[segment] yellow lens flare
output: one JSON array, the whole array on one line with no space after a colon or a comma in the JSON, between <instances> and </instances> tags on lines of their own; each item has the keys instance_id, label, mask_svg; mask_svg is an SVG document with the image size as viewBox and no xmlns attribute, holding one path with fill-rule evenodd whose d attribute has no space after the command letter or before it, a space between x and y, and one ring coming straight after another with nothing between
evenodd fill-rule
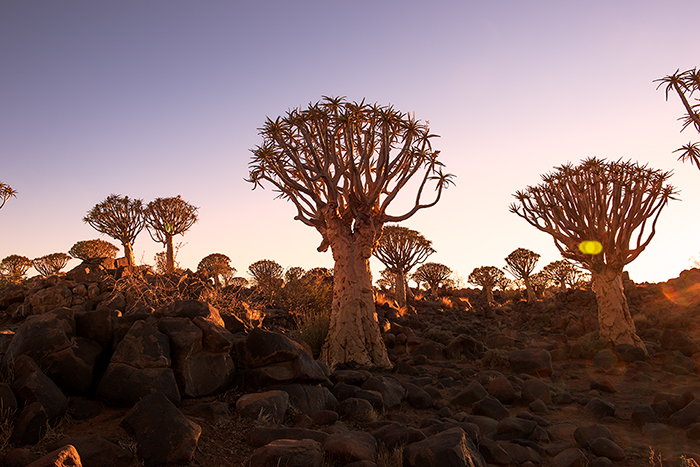
<instances>
[{"instance_id":1,"label":"yellow lens flare","mask_svg":"<svg viewBox=\"0 0 700 467\"><path fill-rule=\"evenodd\" d=\"M586 240L581 242L578 247L580 251L584 254L591 255L595 255L599 254L603 251L603 247L601 243L597 241Z\"/></svg>"}]
</instances>

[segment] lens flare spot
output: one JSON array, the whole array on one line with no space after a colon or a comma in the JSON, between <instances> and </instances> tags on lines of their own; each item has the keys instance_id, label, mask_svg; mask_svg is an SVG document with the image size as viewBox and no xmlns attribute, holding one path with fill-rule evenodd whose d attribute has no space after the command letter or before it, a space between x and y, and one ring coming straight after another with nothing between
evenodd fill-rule
<instances>
[{"instance_id":1,"label":"lens flare spot","mask_svg":"<svg viewBox=\"0 0 700 467\"><path fill-rule=\"evenodd\" d=\"M603 247L601 243L597 241L591 241L587 240L581 242L578 247L581 252L588 255L596 255L602 253Z\"/></svg>"}]
</instances>

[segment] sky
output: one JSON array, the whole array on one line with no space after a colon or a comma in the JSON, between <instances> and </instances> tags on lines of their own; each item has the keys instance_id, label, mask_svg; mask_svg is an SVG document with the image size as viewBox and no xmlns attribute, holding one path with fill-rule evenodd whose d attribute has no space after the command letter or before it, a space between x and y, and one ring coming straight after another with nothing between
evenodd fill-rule
<instances>
[{"instance_id":1,"label":"sky","mask_svg":"<svg viewBox=\"0 0 700 467\"><path fill-rule=\"evenodd\" d=\"M700 65L697 34L700 3L695 0L542 1L343 1L123 0L118 2L9 0L0 2L0 180L19 192L0 211L0 259L15 253L31 258L69 250L76 241L99 238L119 244L81 221L89 209L112 193L148 200L178 195L198 208L199 221L175 243L182 242L177 259L182 267L193 269L209 253L224 253L243 277L252 262L270 258L285 267L333 267L332 253L319 253L320 234L292 218L297 213L292 204L276 198L271 188L253 190L247 179L250 150L263 141L257 132L266 120L329 95L390 105L429 123L431 131L441 136L432 143L455 182L435 207L421 211L400 225L422 232L437 251L427 260L445 264L465 280L476 266L505 266L504 258L519 246L541 254L537 269L561 258L550 237L508 211L515 192L540 182L540 176L567 162L577 163L587 157L634 160L655 169L674 171L670 182L680 190L680 201L671 201L661 214L653 241L627 269L635 282L662 282L693 266L690 257L700 258L700 170L678 160L674 150L699 137L690 129L680 133L683 106L675 94L668 101L652 80ZM143 231L133 245L137 263L153 264L153 256L164 248ZM370 263L376 279L383 266L374 258ZM80 263L72 259L66 270Z\"/></svg>"}]
</instances>

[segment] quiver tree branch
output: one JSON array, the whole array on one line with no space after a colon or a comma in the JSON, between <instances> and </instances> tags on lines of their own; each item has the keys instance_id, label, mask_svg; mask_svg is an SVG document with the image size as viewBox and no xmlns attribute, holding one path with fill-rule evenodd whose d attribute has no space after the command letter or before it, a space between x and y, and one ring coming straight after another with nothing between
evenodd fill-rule
<instances>
[{"instance_id":1,"label":"quiver tree branch","mask_svg":"<svg viewBox=\"0 0 700 467\"><path fill-rule=\"evenodd\" d=\"M523 281L526 287L528 302L533 302L536 298L533 288L530 282L530 277L540 257L539 254L523 248L518 248L509 254L505 259L507 265L504 269L512 274L515 278Z\"/></svg>"},{"instance_id":2,"label":"quiver tree branch","mask_svg":"<svg viewBox=\"0 0 700 467\"><path fill-rule=\"evenodd\" d=\"M32 260L33 266L42 276L47 277L54 274L57 274L72 258L65 253L52 253Z\"/></svg>"},{"instance_id":3,"label":"quiver tree branch","mask_svg":"<svg viewBox=\"0 0 700 467\"><path fill-rule=\"evenodd\" d=\"M21 279L26 273L29 268L32 267L32 261L27 257L19 255L11 255L4 258L0 262L0 275L8 277L14 280Z\"/></svg>"},{"instance_id":4,"label":"quiver tree branch","mask_svg":"<svg viewBox=\"0 0 700 467\"><path fill-rule=\"evenodd\" d=\"M143 202L139 199L131 199L127 196L123 197L116 194L111 194L104 200L93 207L82 220L87 223L96 230L121 242L128 264L132 266L135 264L133 249L133 244L137 236L143 228L145 222Z\"/></svg>"},{"instance_id":5,"label":"quiver tree branch","mask_svg":"<svg viewBox=\"0 0 700 467\"><path fill-rule=\"evenodd\" d=\"M467 281L472 284L481 286L488 304L493 306L494 302L493 290L501 284L507 281L504 271L494 266L483 266L474 269L468 277Z\"/></svg>"},{"instance_id":6,"label":"quiver tree branch","mask_svg":"<svg viewBox=\"0 0 700 467\"><path fill-rule=\"evenodd\" d=\"M9 185L0 182L0 208L2 208L11 197L16 197L17 191L13 190Z\"/></svg>"},{"instance_id":7,"label":"quiver tree branch","mask_svg":"<svg viewBox=\"0 0 700 467\"><path fill-rule=\"evenodd\" d=\"M186 202L179 195L176 197L162 198L158 198L150 202L145 211L145 215L146 227L152 239L166 246L166 271L171 273L174 269L174 256L173 237L176 235L182 235L194 225L198 219L197 214L198 208Z\"/></svg>"}]
</instances>

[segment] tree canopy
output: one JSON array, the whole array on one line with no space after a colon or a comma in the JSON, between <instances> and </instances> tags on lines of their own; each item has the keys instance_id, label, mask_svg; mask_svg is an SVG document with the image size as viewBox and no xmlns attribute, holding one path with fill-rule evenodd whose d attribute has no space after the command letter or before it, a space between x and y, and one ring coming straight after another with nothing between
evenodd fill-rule
<instances>
[{"instance_id":1,"label":"tree canopy","mask_svg":"<svg viewBox=\"0 0 700 467\"><path fill-rule=\"evenodd\" d=\"M76 242L67 253L71 256L86 261L91 259L100 258L115 258L119 250L116 246L109 242L99 239L95 239Z\"/></svg>"},{"instance_id":2,"label":"tree canopy","mask_svg":"<svg viewBox=\"0 0 700 467\"><path fill-rule=\"evenodd\" d=\"M15 279L22 278L30 267L32 267L32 261L27 257L19 255L11 255L4 258L0 262L0 274Z\"/></svg>"},{"instance_id":3,"label":"tree canopy","mask_svg":"<svg viewBox=\"0 0 700 467\"><path fill-rule=\"evenodd\" d=\"M104 200L93 207L82 220L99 232L103 233L121 242L124 249L124 253L129 265L133 266L135 263L133 251L133 244L137 236L143 228L145 222L143 202L139 199L131 199L127 196L123 197L117 194L111 194Z\"/></svg>"},{"instance_id":4,"label":"tree canopy","mask_svg":"<svg viewBox=\"0 0 700 467\"><path fill-rule=\"evenodd\" d=\"M10 186L4 183L0 182L0 208L2 208L11 197L16 197L17 191L13 190Z\"/></svg>"},{"instance_id":5,"label":"tree canopy","mask_svg":"<svg viewBox=\"0 0 700 467\"><path fill-rule=\"evenodd\" d=\"M230 258L224 254L218 253L213 253L203 258L199 263L197 269L200 272L204 273L208 278L213 278L216 286L219 286L226 282L226 278L232 278L236 271L237 270L230 265Z\"/></svg>"},{"instance_id":6,"label":"tree canopy","mask_svg":"<svg viewBox=\"0 0 700 467\"><path fill-rule=\"evenodd\" d=\"M420 284L424 282L428 284L429 290L431 296L436 296L440 286L450 285L452 282L453 271L444 264L432 262L421 264L411 276L414 281L420 285Z\"/></svg>"},{"instance_id":7,"label":"tree canopy","mask_svg":"<svg viewBox=\"0 0 700 467\"><path fill-rule=\"evenodd\" d=\"M530 277L540 257L540 255L530 250L523 248L518 248L512 252L505 258L506 264L505 270L511 273L516 278L524 281L529 302L535 300L535 296L534 291L530 282Z\"/></svg>"},{"instance_id":8,"label":"tree canopy","mask_svg":"<svg viewBox=\"0 0 700 467\"><path fill-rule=\"evenodd\" d=\"M194 225L198 221L197 212L198 208L184 201L179 194L178 197L158 198L148 203L145 213L146 228L154 241L161 243L166 247L166 271L171 272L175 269L173 238L176 235L182 235Z\"/></svg>"},{"instance_id":9,"label":"tree canopy","mask_svg":"<svg viewBox=\"0 0 700 467\"><path fill-rule=\"evenodd\" d=\"M54 253L37 258L32 260L33 266L42 276L47 277L51 275L56 274L72 259L71 256L61 252L62 253Z\"/></svg>"},{"instance_id":10,"label":"tree canopy","mask_svg":"<svg viewBox=\"0 0 700 467\"><path fill-rule=\"evenodd\" d=\"M483 290L488 303L493 304L494 303L493 290L505 281L507 281L504 271L494 266L483 266L474 269L470 274L467 279L468 282L475 285L481 286Z\"/></svg>"}]
</instances>

